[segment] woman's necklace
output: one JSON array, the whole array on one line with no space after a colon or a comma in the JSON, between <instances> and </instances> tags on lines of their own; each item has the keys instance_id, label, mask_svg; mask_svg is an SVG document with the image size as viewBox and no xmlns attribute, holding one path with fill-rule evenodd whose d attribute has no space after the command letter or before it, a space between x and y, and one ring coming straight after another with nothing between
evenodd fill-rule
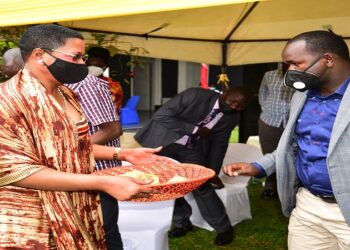
<instances>
[{"instance_id":1,"label":"woman's necklace","mask_svg":"<svg viewBox=\"0 0 350 250\"><path fill-rule=\"evenodd\" d=\"M68 108L67 101L64 95L60 89L58 87L57 90L59 94L60 94L63 99L66 113L68 113Z\"/></svg>"}]
</instances>

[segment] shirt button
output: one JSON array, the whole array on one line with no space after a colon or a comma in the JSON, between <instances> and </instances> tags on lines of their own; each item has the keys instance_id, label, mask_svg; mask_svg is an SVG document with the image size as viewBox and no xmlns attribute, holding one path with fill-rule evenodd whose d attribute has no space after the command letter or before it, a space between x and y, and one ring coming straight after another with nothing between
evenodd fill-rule
<instances>
[{"instance_id":1,"label":"shirt button","mask_svg":"<svg viewBox=\"0 0 350 250\"><path fill-rule=\"evenodd\" d=\"M321 101L324 103L326 103L326 101Z\"/></svg>"}]
</instances>

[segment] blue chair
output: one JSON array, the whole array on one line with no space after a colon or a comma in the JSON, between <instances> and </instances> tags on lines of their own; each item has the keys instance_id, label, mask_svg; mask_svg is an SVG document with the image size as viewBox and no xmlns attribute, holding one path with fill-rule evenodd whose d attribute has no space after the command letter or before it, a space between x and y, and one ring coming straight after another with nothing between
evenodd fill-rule
<instances>
[{"instance_id":1,"label":"blue chair","mask_svg":"<svg viewBox=\"0 0 350 250\"><path fill-rule=\"evenodd\" d=\"M121 125L137 124L141 122L140 121L137 111L137 106L140 100L140 96L134 96L130 97L126 104L122 109L121 107L121 113L120 117L121 121Z\"/></svg>"}]
</instances>

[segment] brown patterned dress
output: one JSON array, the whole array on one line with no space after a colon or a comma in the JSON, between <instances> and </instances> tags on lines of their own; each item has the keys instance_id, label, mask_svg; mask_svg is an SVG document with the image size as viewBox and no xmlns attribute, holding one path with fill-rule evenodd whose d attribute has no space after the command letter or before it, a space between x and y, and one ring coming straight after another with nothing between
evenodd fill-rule
<instances>
[{"instance_id":1,"label":"brown patterned dress","mask_svg":"<svg viewBox=\"0 0 350 250\"><path fill-rule=\"evenodd\" d=\"M73 122L66 115L61 107L54 98L47 94L46 90L38 80L32 76L28 70L24 69L6 83L0 84L0 249L105 249L105 243L99 197L96 192L64 192L42 191L12 186L11 184L24 178L40 170L44 166L60 171L74 173L91 174L94 170L94 161L88 133L81 133ZM80 106L72 92L64 86L59 86L69 102L82 113Z\"/></svg>"}]
</instances>

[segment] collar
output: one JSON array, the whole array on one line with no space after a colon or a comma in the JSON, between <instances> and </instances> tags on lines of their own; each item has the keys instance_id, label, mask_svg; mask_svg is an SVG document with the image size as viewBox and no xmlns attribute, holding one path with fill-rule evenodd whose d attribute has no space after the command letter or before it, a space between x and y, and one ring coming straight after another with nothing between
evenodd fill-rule
<instances>
[{"instance_id":1,"label":"collar","mask_svg":"<svg viewBox=\"0 0 350 250\"><path fill-rule=\"evenodd\" d=\"M348 86L350 81L350 77L348 77L337 89L335 92L327 96L321 96L320 93L319 89L313 89L308 91L307 94L308 97L315 97L326 98L333 95L339 95L344 96L346 90Z\"/></svg>"}]
</instances>

